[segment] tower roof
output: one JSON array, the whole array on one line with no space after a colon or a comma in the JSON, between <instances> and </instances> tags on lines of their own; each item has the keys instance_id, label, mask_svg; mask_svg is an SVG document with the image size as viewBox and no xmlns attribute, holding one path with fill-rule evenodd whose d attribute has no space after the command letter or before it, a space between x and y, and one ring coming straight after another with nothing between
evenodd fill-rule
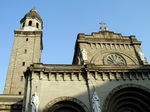
<instances>
[{"instance_id":1,"label":"tower roof","mask_svg":"<svg viewBox=\"0 0 150 112\"><path fill-rule=\"evenodd\" d=\"M36 18L42 22L42 20L35 7L33 8L22 18L20 22L25 21L23 20L29 17L32 18Z\"/></svg>"}]
</instances>

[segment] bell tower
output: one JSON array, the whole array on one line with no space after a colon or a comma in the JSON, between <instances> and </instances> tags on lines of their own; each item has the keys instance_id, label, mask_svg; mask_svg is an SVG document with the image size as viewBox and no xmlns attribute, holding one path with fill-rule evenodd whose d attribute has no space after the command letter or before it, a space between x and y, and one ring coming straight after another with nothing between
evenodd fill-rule
<instances>
[{"instance_id":1,"label":"bell tower","mask_svg":"<svg viewBox=\"0 0 150 112\"><path fill-rule=\"evenodd\" d=\"M42 20L37 11L35 8L33 8L21 19L20 24L20 29L15 30L14 33L15 39L14 37L14 42L10 59L9 67L8 69L5 87L4 90L4 94L24 94L24 78L23 73L30 64L35 63L40 63L41 57L41 53L43 48L42 39L42 34L43 24Z\"/></svg>"}]
</instances>

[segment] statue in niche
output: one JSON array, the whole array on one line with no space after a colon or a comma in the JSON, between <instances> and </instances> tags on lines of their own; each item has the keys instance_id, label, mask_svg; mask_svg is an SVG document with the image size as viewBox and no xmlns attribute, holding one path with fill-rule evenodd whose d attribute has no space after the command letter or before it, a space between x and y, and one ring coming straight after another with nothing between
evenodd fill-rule
<instances>
[{"instance_id":1,"label":"statue in niche","mask_svg":"<svg viewBox=\"0 0 150 112\"><path fill-rule=\"evenodd\" d=\"M140 59L142 62L145 61L145 57L143 53L142 52L138 52L138 56L139 54Z\"/></svg>"},{"instance_id":2,"label":"statue in niche","mask_svg":"<svg viewBox=\"0 0 150 112\"><path fill-rule=\"evenodd\" d=\"M87 60L87 53L84 47L81 51L82 56L83 60Z\"/></svg>"},{"instance_id":3,"label":"statue in niche","mask_svg":"<svg viewBox=\"0 0 150 112\"><path fill-rule=\"evenodd\" d=\"M94 93L92 99L92 103L93 111L91 112L101 112L100 105L100 100L98 96L96 91L94 89Z\"/></svg>"},{"instance_id":4,"label":"statue in niche","mask_svg":"<svg viewBox=\"0 0 150 112\"><path fill-rule=\"evenodd\" d=\"M39 99L39 97L38 97L36 92L32 95L31 102L31 112L38 112Z\"/></svg>"}]
</instances>

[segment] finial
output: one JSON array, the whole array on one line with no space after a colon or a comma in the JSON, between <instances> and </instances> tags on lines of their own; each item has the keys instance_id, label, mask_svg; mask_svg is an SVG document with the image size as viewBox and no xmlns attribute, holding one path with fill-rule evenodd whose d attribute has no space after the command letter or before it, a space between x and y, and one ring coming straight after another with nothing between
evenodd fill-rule
<instances>
[{"instance_id":1,"label":"finial","mask_svg":"<svg viewBox=\"0 0 150 112\"><path fill-rule=\"evenodd\" d=\"M101 25L100 29L103 31L108 31L108 29L105 25L106 23L102 21L98 24L102 24Z\"/></svg>"},{"instance_id":2,"label":"finial","mask_svg":"<svg viewBox=\"0 0 150 112\"><path fill-rule=\"evenodd\" d=\"M37 12L36 8L34 7L30 10L33 11Z\"/></svg>"}]
</instances>

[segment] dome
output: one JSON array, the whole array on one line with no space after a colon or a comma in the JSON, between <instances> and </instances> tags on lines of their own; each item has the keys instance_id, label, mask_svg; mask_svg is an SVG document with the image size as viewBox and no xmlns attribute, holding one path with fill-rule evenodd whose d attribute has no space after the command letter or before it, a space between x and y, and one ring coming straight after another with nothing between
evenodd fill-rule
<instances>
[{"instance_id":1,"label":"dome","mask_svg":"<svg viewBox=\"0 0 150 112\"><path fill-rule=\"evenodd\" d=\"M32 19L36 18L42 22L43 23L41 18L38 13L35 7L34 8L29 11L31 12L29 12L21 19L20 23L21 23L27 18L34 18Z\"/></svg>"}]
</instances>

